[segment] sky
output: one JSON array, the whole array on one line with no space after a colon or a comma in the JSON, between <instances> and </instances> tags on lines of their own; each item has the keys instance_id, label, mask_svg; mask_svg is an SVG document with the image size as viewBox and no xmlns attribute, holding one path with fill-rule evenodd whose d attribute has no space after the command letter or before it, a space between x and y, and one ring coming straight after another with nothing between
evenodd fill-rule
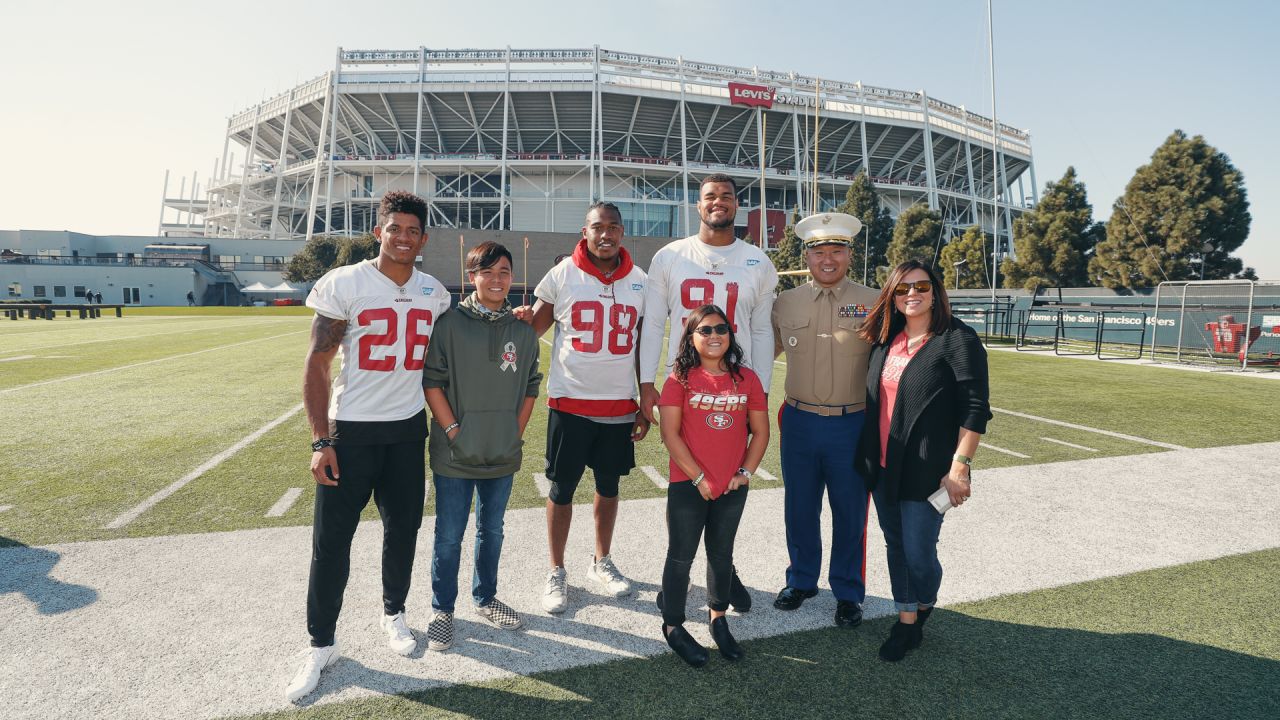
<instances>
[{"instance_id":1,"label":"sky","mask_svg":"<svg viewBox=\"0 0 1280 720\"><path fill-rule=\"evenodd\" d=\"M908 4L876 2L651 2L366 0L359 3L220 0L216 2L48 0L5 4L0 10L0 133L4 145L0 190L0 229L63 229L95 234L155 234L166 168L172 171L170 194L175 196L180 176L198 172L203 186L222 148L228 116L332 69L337 47L352 49L571 48L590 46L804 74L914 91L990 116L986 0L921 0ZM1267 200L1280 194L1280 150L1272 127L1280 113L1280 95L1272 83L1280 62L1274 30L1280 23L1280 3L1234 1L1149 3L1120 0L1035 3L994 0L997 115L1001 122L1030 131L1039 189L1073 165L1088 191L1097 220L1105 220L1133 173L1175 129L1202 135L1244 173L1253 218L1249 240L1236 253L1265 280L1280 280L1280 204Z\"/></svg>"}]
</instances>

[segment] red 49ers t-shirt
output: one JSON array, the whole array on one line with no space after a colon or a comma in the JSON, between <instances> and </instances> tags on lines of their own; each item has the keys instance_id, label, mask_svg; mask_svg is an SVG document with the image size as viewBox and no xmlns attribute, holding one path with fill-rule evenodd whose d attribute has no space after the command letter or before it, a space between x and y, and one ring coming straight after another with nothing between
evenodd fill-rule
<instances>
[{"instance_id":1,"label":"red 49ers t-shirt","mask_svg":"<svg viewBox=\"0 0 1280 720\"><path fill-rule=\"evenodd\" d=\"M690 369L686 384L681 384L674 373L667 378L660 395L659 406L682 406L680 434L704 474L714 500L722 494L744 460L749 432L748 410L767 411L767 400L757 374L743 366L741 379L735 379L730 373L714 377L701 368ZM670 482L692 480L672 461L670 465Z\"/></svg>"}]
</instances>

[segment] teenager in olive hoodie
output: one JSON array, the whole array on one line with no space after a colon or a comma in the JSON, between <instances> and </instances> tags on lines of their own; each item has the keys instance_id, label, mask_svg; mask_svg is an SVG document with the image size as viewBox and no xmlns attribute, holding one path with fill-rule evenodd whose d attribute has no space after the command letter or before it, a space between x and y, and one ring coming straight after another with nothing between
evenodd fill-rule
<instances>
[{"instance_id":1,"label":"teenager in olive hoodie","mask_svg":"<svg viewBox=\"0 0 1280 720\"><path fill-rule=\"evenodd\" d=\"M472 596L479 618L502 629L515 630L523 625L518 613L496 598L498 566L503 539L503 520L514 477L521 463L524 429L531 415L540 382L538 340L531 327L513 316L507 296L512 280L512 255L502 245L487 241L468 252L465 268L476 292L437 319L424 361L423 384L434 422L429 442L430 464L434 478L436 517L431 574L435 614L427 630L430 650L447 650L453 643L453 617L457 592L461 542L470 514L473 497L476 505L476 541Z\"/></svg>"}]
</instances>

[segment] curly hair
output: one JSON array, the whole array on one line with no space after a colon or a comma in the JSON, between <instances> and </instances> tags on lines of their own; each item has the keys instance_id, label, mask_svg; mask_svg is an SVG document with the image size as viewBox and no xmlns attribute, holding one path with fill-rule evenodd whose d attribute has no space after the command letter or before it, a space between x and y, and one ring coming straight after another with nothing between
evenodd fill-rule
<instances>
[{"instance_id":1,"label":"curly hair","mask_svg":"<svg viewBox=\"0 0 1280 720\"><path fill-rule=\"evenodd\" d=\"M378 210L378 225L383 225L393 213L400 213L411 214L419 219L422 230L426 231L427 206L424 200L418 196L408 191L393 191L385 194L381 199Z\"/></svg>"},{"instance_id":2,"label":"curly hair","mask_svg":"<svg viewBox=\"0 0 1280 720\"><path fill-rule=\"evenodd\" d=\"M699 185L699 189L706 184L711 183L729 183L733 188L735 196L738 192L738 186L736 180L732 177L726 174L720 173L714 173L703 178Z\"/></svg>"},{"instance_id":3,"label":"curly hair","mask_svg":"<svg viewBox=\"0 0 1280 720\"><path fill-rule=\"evenodd\" d=\"M743 350L737 342L733 327L724 311L715 305L709 304L700 307L688 316L675 358L674 367L678 382L687 386L688 373L694 368L700 366L701 359L693 343L692 337L695 329L708 316L717 315L729 325L729 346L722 359L722 361L734 380L743 380L742 369Z\"/></svg>"}]
</instances>

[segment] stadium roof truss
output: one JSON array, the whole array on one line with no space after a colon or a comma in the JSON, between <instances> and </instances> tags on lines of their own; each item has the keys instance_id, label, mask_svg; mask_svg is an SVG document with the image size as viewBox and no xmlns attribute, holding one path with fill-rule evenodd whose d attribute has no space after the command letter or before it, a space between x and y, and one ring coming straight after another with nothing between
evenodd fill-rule
<instances>
[{"instance_id":1,"label":"stadium roof truss","mask_svg":"<svg viewBox=\"0 0 1280 720\"><path fill-rule=\"evenodd\" d=\"M358 233L371 227L379 198L389 189L409 189L428 199L432 226L528 230L555 229L526 219L513 223L513 205L573 202L580 208L592 199L671 206L679 220L648 229L687 233L696 219L686 204L700 176L719 170L739 178L745 210L758 208L763 164L765 206L807 212L839 203L855 173L866 170L894 214L915 203L928 203L950 227L993 226L993 195L999 186L1002 229L1029 206L1022 179L1029 175L1031 203L1037 199L1029 134L1001 124L998 152L993 152L991 120L924 94L745 68L596 49L338 51L333 70L229 118L222 157L203 198L176 198L164 198L161 225L165 229L165 210L188 213L186 227L202 223L205 235L297 239L316 232ZM772 102L768 108L731 103L729 83L768 87Z\"/></svg>"}]
</instances>

